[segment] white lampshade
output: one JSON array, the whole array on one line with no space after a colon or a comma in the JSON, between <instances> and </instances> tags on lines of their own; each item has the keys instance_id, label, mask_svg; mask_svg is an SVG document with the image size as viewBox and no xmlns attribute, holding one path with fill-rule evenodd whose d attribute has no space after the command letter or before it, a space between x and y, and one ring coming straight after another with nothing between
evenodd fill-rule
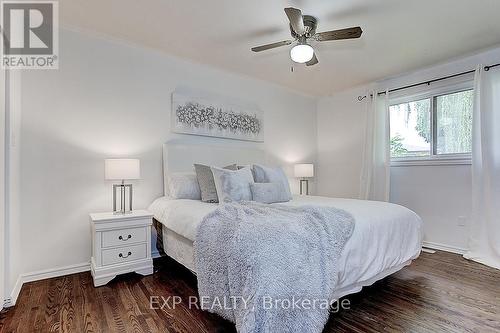
<instances>
[{"instance_id":1,"label":"white lampshade","mask_svg":"<svg viewBox=\"0 0 500 333\"><path fill-rule=\"evenodd\" d=\"M127 180L140 179L140 159L105 159L105 180Z\"/></svg>"},{"instance_id":2,"label":"white lampshade","mask_svg":"<svg viewBox=\"0 0 500 333\"><path fill-rule=\"evenodd\" d=\"M305 63L309 61L313 58L314 52L313 48L310 45L306 44L298 44L291 49L290 54L291 58L294 62L301 63Z\"/></svg>"},{"instance_id":3,"label":"white lampshade","mask_svg":"<svg viewBox=\"0 0 500 333\"><path fill-rule=\"evenodd\" d=\"M295 177L300 178L310 178L314 177L314 165L312 164L296 164L294 167L294 173Z\"/></svg>"}]
</instances>

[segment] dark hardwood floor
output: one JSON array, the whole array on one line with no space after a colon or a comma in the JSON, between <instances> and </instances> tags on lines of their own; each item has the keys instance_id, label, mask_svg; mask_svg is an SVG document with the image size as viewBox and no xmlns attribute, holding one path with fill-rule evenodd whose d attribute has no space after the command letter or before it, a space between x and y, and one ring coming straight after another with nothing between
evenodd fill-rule
<instances>
[{"instance_id":1,"label":"dark hardwood floor","mask_svg":"<svg viewBox=\"0 0 500 333\"><path fill-rule=\"evenodd\" d=\"M134 274L125 275L117 278L104 287L94 288L89 272L24 284L16 306L0 312L0 332L221 332L236 332L232 324L214 315L188 307L188 297L197 295L195 277L180 265L166 258L155 261L156 273L145 278ZM500 271L468 261L457 255L441 252L434 254L424 253L410 266L355 295L347 296L351 303L350 309L332 314L324 332L500 332ZM150 309L150 296L162 296L166 298L173 295L181 296L184 302L173 309Z\"/></svg>"}]
</instances>

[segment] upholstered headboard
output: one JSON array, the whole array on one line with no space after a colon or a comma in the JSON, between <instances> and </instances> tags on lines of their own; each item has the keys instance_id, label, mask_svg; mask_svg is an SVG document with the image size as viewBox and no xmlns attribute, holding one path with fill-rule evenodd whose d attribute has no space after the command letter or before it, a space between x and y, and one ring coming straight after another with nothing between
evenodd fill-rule
<instances>
[{"instance_id":1,"label":"upholstered headboard","mask_svg":"<svg viewBox=\"0 0 500 333\"><path fill-rule=\"evenodd\" d=\"M253 164L256 163L265 164L267 160L265 151L259 148L245 146L241 147L233 145L221 145L193 143L180 143L173 141L163 144L163 167L164 189L164 194L168 195L168 179L167 175L172 172L185 172L194 171L193 164L197 163L216 166L224 166L235 163L241 165Z\"/></svg>"}]
</instances>

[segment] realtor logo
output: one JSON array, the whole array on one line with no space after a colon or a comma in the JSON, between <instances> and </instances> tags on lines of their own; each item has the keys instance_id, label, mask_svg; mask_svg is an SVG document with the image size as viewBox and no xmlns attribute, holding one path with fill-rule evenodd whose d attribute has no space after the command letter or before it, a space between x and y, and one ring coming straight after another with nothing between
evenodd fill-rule
<instances>
[{"instance_id":1,"label":"realtor logo","mask_svg":"<svg viewBox=\"0 0 500 333\"><path fill-rule=\"evenodd\" d=\"M12 69L58 69L58 1L1 1L1 18L2 38L1 67Z\"/></svg>"}]
</instances>

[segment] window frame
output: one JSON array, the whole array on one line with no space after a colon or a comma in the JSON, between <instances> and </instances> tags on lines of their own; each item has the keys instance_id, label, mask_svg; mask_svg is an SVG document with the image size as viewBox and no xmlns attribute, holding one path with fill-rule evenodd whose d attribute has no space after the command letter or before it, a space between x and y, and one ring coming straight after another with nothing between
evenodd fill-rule
<instances>
[{"instance_id":1,"label":"window frame","mask_svg":"<svg viewBox=\"0 0 500 333\"><path fill-rule=\"evenodd\" d=\"M431 131L430 156L426 157L390 157L390 166L396 166L437 165L471 165L472 153L462 153L436 154L436 144L435 140L437 131L437 106L436 99L441 96L467 91L473 90L474 86L472 80L459 83L433 88L428 90L416 93L397 96L389 99L389 107L394 105L412 102L419 100L430 99L430 121ZM390 130L389 128L388 134L390 142ZM389 118L390 119L390 113L388 108Z\"/></svg>"}]
</instances>

